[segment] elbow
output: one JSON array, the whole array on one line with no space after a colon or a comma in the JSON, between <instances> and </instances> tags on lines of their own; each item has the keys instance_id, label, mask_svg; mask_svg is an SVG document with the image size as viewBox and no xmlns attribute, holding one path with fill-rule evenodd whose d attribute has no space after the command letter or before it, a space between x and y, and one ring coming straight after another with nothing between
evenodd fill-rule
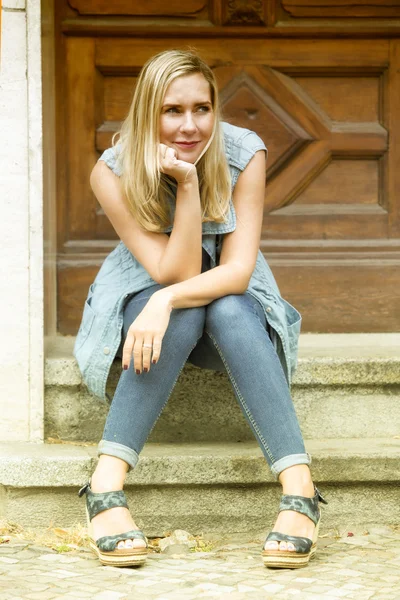
<instances>
[{"instance_id":1,"label":"elbow","mask_svg":"<svg viewBox=\"0 0 400 600\"><path fill-rule=\"evenodd\" d=\"M249 283L249 279L248 279L239 286L238 287L238 291L234 293L240 294L238 295L245 294L248 288Z\"/></svg>"},{"instance_id":2,"label":"elbow","mask_svg":"<svg viewBox=\"0 0 400 600\"><path fill-rule=\"evenodd\" d=\"M240 264L234 263L236 264L232 265L234 272L234 291L231 293L238 294L243 294L247 291L250 281L253 270L249 270L249 269Z\"/></svg>"}]
</instances>

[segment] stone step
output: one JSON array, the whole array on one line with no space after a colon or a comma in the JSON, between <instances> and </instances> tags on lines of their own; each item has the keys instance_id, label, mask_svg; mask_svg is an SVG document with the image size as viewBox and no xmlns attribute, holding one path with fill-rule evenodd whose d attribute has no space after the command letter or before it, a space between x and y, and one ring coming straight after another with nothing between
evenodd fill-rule
<instances>
[{"instance_id":1,"label":"stone step","mask_svg":"<svg viewBox=\"0 0 400 600\"><path fill-rule=\"evenodd\" d=\"M130 506L137 522L150 536L162 535L167 531L178 528L186 529L192 532L259 531L270 526L276 516L281 487L274 480L258 446L254 442L236 443L146 444L137 468L128 474L126 488ZM308 440L306 446L312 457L312 471L314 480L329 503L324 510L323 523L325 528L351 527L374 521L389 524L398 523L400 519L400 439L392 437L380 439L352 439ZM9 443L0 445L0 506L3 517L25 526L47 526L51 524L65 527L84 522L84 502L76 496L78 488L86 482L96 464L96 449L95 445Z\"/></svg>"},{"instance_id":2,"label":"stone step","mask_svg":"<svg viewBox=\"0 0 400 600\"><path fill-rule=\"evenodd\" d=\"M400 430L400 334L305 334L300 337L299 365L292 387L293 399L304 438L377 438L396 435ZM239 407L226 374L200 369L187 363L164 411L152 433L149 441L158 443L222 441L243 442L253 440L253 435ZM74 337L59 337L46 350L45 437L75 441L97 441L101 438L108 407L90 395L82 383L82 379L72 353ZM112 395L120 374L120 361L115 361L111 373L109 390Z\"/></svg>"},{"instance_id":3,"label":"stone step","mask_svg":"<svg viewBox=\"0 0 400 600\"><path fill-rule=\"evenodd\" d=\"M183 528L197 534L203 532L254 532L269 528L276 517L281 488L274 480L258 446L253 442L237 443L146 444L137 468L128 474L126 488L130 507L138 524L150 536L156 536L177 528ZM400 439L392 437L379 439L352 439L308 440L306 446L313 459L311 467L314 480L329 503L323 511L323 529L356 527L368 523L394 524L400 522ZM0 447L0 515L24 526L35 527L52 525L65 527L84 522L84 501L77 496L77 490L88 480L96 461L95 445L63 444L2 443Z\"/></svg>"}]
</instances>

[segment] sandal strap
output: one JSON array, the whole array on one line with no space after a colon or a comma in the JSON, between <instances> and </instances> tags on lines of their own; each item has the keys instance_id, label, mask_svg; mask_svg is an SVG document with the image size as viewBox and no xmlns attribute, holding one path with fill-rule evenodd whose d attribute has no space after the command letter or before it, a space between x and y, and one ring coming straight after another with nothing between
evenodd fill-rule
<instances>
[{"instance_id":1,"label":"sandal strap","mask_svg":"<svg viewBox=\"0 0 400 600\"><path fill-rule=\"evenodd\" d=\"M322 495L319 490L314 483L314 487L317 497L318 495L318 500L324 504L327 505L328 503Z\"/></svg>"},{"instance_id":2,"label":"sandal strap","mask_svg":"<svg viewBox=\"0 0 400 600\"><path fill-rule=\"evenodd\" d=\"M308 538L304 537L296 536L292 536L284 534L277 532L271 532L267 537L263 547L264 549L266 543L272 541L276 541L280 542L282 541L289 542L293 543L296 552L308 554L310 550L312 545L312 540Z\"/></svg>"},{"instance_id":3,"label":"sandal strap","mask_svg":"<svg viewBox=\"0 0 400 600\"><path fill-rule=\"evenodd\" d=\"M282 495L279 508L279 512L286 510L290 510L298 512L307 516L317 525L320 518L320 512L318 504L320 501L327 505L327 501L323 498L318 489L314 485L315 491L314 497L310 498L294 495Z\"/></svg>"},{"instance_id":4,"label":"sandal strap","mask_svg":"<svg viewBox=\"0 0 400 600\"><path fill-rule=\"evenodd\" d=\"M111 536L104 536L100 538L95 542L97 546L101 551L106 552L111 552L115 550L117 545L119 541L124 541L130 539L139 539L145 542L146 548L130 548L127 550L144 550L148 547L148 542L146 537L141 530L132 530L125 533Z\"/></svg>"},{"instance_id":5,"label":"sandal strap","mask_svg":"<svg viewBox=\"0 0 400 600\"><path fill-rule=\"evenodd\" d=\"M91 491L90 482L89 482L79 490L78 495L81 497L85 492L86 496L86 504L90 521L98 514L106 510L116 507L120 507L129 508L125 494L122 490L100 493L95 493Z\"/></svg>"}]
</instances>

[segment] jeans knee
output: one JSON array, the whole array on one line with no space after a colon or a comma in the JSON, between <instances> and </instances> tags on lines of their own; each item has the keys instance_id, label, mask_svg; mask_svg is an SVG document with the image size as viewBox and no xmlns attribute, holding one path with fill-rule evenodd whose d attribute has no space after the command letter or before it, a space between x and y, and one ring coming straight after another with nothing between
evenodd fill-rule
<instances>
[{"instance_id":1,"label":"jeans knee","mask_svg":"<svg viewBox=\"0 0 400 600\"><path fill-rule=\"evenodd\" d=\"M215 300L208 305L206 313L206 329L213 333L217 327L222 328L227 327L232 330L238 323L242 321L246 300L245 295L227 295Z\"/></svg>"},{"instance_id":2,"label":"jeans knee","mask_svg":"<svg viewBox=\"0 0 400 600\"><path fill-rule=\"evenodd\" d=\"M170 322L166 334L167 335L174 338L177 342L192 345L202 336L204 328L205 318L205 307L194 307L192 308L176 309L171 314Z\"/></svg>"}]
</instances>

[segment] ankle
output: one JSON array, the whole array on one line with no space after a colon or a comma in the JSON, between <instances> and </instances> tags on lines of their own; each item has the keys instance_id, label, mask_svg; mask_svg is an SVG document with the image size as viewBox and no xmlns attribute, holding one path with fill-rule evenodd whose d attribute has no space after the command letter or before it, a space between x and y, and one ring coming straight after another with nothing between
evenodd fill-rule
<instances>
[{"instance_id":1,"label":"ankle","mask_svg":"<svg viewBox=\"0 0 400 600\"><path fill-rule=\"evenodd\" d=\"M91 490L95 493L101 493L113 491L119 491L123 489L124 482L128 467L127 463L118 458L106 455L101 455L95 470L91 478Z\"/></svg>"},{"instance_id":2,"label":"ankle","mask_svg":"<svg viewBox=\"0 0 400 600\"><path fill-rule=\"evenodd\" d=\"M309 498L313 498L315 494L314 487L312 483L308 483L304 482L303 483L295 482L289 482L284 485L282 489L282 495L294 495L301 496Z\"/></svg>"},{"instance_id":3,"label":"ankle","mask_svg":"<svg viewBox=\"0 0 400 600\"><path fill-rule=\"evenodd\" d=\"M314 485L312 480L310 471L307 465L296 465L286 469L280 473L279 479L282 485L284 495L300 495L306 497L313 497L315 494Z\"/></svg>"}]
</instances>

